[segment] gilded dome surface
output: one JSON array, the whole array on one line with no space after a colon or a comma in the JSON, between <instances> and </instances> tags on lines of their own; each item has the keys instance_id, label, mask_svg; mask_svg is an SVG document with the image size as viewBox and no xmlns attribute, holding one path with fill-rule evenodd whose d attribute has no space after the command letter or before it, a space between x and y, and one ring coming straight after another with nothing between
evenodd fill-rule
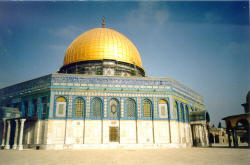
<instances>
[{"instance_id":1,"label":"gilded dome surface","mask_svg":"<svg viewBox=\"0 0 250 165\"><path fill-rule=\"evenodd\" d=\"M140 55L137 49L131 41L126 37L122 34L114 30L107 28L96 28L85 32L76 38L70 45L67 50L65 55L64 60L63 66L77 62L93 60L102 60L106 59L119 61L137 65L138 67L142 68L142 65Z\"/></svg>"}]
</instances>

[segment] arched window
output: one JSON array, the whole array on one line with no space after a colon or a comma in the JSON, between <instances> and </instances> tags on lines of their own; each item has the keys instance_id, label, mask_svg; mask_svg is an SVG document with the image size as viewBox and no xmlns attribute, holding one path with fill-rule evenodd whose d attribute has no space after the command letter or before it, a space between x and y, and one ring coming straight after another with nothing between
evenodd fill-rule
<instances>
[{"instance_id":1,"label":"arched window","mask_svg":"<svg viewBox=\"0 0 250 165\"><path fill-rule=\"evenodd\" d=\"M39 107L38 100L39 99L33 99L32 102L33 108L33 112L32 116L37 116L38 110L38 105Z\"/></svg>"},{"instance_id":2,"label":"arched window","mask_svg":"<svg viewBox=\"0 0 250 165\"><path fill-rule=\"evenodd\" d=\"M180 112L179 110L180 114L180 119L181 121L185 121L184 110L183 104L181 102L180 107Z\"/></svg>"},{"instance_id":3,"label":"arched window","mask_svg":"<svg viewBox=\"0 0 250 165\"><path fill-rule=\"evenodd\" d=\"M189 122L189 109L187 105L186 105L185 109L186 115L186 121Z\"/></svg>"},{"instance_id":4,"label":"arched window","mask_svg":"<svg viewBox=\"0 0 250 165\"><path fill-rule=\"evenodd\" d=\"M115 99L111 99L110 102L110 117L113 118L118 118L119 116L119 104L117 100Z\"/></svg>"},{"instance_id":5,"label":"arched window","mask_svg":"<svg viewBox=\"0 0 250 165\"><path fill-rule=\"evenodd\" d=\"M74 117L79 117L80 118L84 116L84 103L83 99L79 98L77 98L74 105Z\"/></svg>"},{"instance_id":6,"label":"arched window","mask_svg":"<svg viewBox=\"0 0 250 165\"><path fill-rule=\"evenodd\" d=\"M149 100L145 100L143 103L143 115L144 117L148 117L151 118L152 116L152 109L151 102Z\"/></svg>"},{"instance_id":7,"label":"arched window","mask_svg":"<svg viewBox=\"0 0 250 165\"><path fill-rule=\"evenodd\" d=\"M58 97L56 100L56 117L65 117L66 115L66 104L67 100L63 97Z\"/></svg>"},{"instance_id":8,"label":"arched window","mask_svg":"<svg viewBox=\"0 0 250 165\"><path fill-rule=\"evenodd\" d=\"M98 98L94 98L92 104L92 116L95 118L101 118L102 116L102 112L101 114L102 110L102 101Z\"/></svg>"},{"instance_id":9,"label":"arched window","mask_svg":"<svg viewBox=\"0 0 250 165\"><path fill-rule=\"evenodd\" d=\"M42 97L42 101L41 99L42 103L41 118L44 119L46 119L48 116L49 107L47 106L49 106L48 102L48 98L45 96L46 97ZM66 98L65 100L65 112L66 110Z\"/></svg>"},{"instance_id":10,"label":"arched window","mask_svg":"<svg viewBox=\"0 0 250 165\"><path fill-rule=\"evenodd\" d=\"M174 118L178 120L179 122L179 106L177 101L175 101L174 106Z\"/></svg>"},{"instance_id":11,"label":"arched window","mask_svg":"<svg viewBox=\"0 0 250 165\"><path fill-rule=\"evenodd\" d=\"M25 101L24 104L24 109L26 118L29 114L29 106L28 101Z\"/></svg>"},{"instance_id":12,"label":"arched window","mask_svg":"<svg viewBox=\"0 0 250 165\"><path fill-rule=\"evenodd\" d=\"M130 99L129 98L126 102L127 116L127 118L135 119L136 117L136 104L134 100Z\"/></svg>"},{"instance_id":13,"label":"arched window","mask_svg":"<svg viewBox=\"0 0 250 165\"><path fill-rule=\"evenodd\" d=\"M167 101L164 100L160 100L158 103L159 107L158 105L159 111L159 117L162 118L168 118L168 108Z\"/></svg>"}]
</instances>

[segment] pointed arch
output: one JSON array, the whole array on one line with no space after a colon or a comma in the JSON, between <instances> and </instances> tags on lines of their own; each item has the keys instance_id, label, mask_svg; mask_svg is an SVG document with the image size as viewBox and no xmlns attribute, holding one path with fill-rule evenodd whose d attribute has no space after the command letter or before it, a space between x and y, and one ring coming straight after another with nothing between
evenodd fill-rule
<instances>
[{"instance_id":1,"label":"pointed arch","mask_svg":"<svg viewBox=\"0 0 250 165\"><path fill-rule=\"evenodd\" d=\"M60 96L56 98L56 117L66 117L66 111L67 99L65 97L61 96Z\"/></svg>"},{"instance_id":2,"label":"pointed arch","mask_svg":"<svg viewBox=\"0 0 250 165\"><path fill-rule=\"evenodd\" d=\"M79 97L75 99L74 103L74 107L73 107L74 109L73 114L75 115L72 115L76 118L83 118L85 113L84 114L85 106L85 102L83 98Z\"/></svg>"},{"instance_id":3,"label":"pointed arch","mask_svg":"<svg viewBox=\"0 0 250 165\"><path fill-rule=\"evenodd\" d=\"M146 118L153 118L153 106L152 102L148 99L144 99L146 100L143 100L143 107L142 105L143 111L143 117Z\"/></svg>"},{"instance_id":4,"label":"pointed arch","mask_svg":"<svg viewBox=\"0 0 250 165\"><path fill-rule=\"evenodd\" d=\"M174 117L178 122L180 120L179 111L179 104L176 100L174 103L174 110L175 108L174 113Z\"/></svg>"},{"instance_id":5,"label":"pointed arch","mask_svg":"<svg viewBox=\"0 0 250 165\"><path fill-rule=\"evenodd\" d=\"M159 118L169 118L169 114L168 101L164 99L160 99L158 102L158 108L159 114Z\"/></svg>"},{"instance_id":6,"label":"pointed arch","mask_svg":"<svg viewBox=\"0 0 250 165\"><path fill-rule=\"evenodd\" d=\"M180 116L180 121L185 121L185 119L184 108L183 103L180 103L180 112L179 110Z\"/></svg>"},{"instance_id":7,"label":"pointed arch","mask_svg":"<svg viewBox=\"0 0 250 165\"><path fill-rule=\"evenodd\" d=\"M102 119L103 115L102 114L103 110L103 106L102 101L100 98L96 97L94 99L93 97L92 104L91 108L92 106L92 111L91 116L95 119Z\"/></svg>"},{"instance_id":8,"label":"pointed arch","mask_svg":"<svg viewBox=\"0 0 250 165\"><path fill-rule=\"evenodd\" d=\"M120 117L120 106L119 102L116 98L112 98L111 100L110 98L109 105L109 114L111 119L119 119Z\"/></svg>"},{"instance_id":9,"label":"pointed arch","mask_svg":"<svg viewBox=\"0 0 250 165\"><path fill-rule=\"evenodd\" d=\"M126 112L127 116L125 116L129 119L136 119L137 113L136 115L136 111L137 107L136 109L136 103L134 99L129 98L129 99L126 100Z\"/></svg>"},{"instance_id":10,"label":"pointed arch","mask_svg":"<svg viewBox=\"0 0 250 165\"><path fill-rule=\"evenodd\" d=\"M189 122L189 109L187 104L185 107L186 121L187 122Z\"/></svg>"}]
</instances>

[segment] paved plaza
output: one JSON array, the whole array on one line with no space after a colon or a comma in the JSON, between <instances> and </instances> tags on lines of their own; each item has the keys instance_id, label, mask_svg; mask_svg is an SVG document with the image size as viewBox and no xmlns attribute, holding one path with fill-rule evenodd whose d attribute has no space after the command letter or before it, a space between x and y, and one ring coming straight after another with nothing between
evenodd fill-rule
<instances>
[{"instance_id":1,"label":"paved plaza","mask_svg":"<svg viewBox=\"0 0 250 165\"><path fill-rule=\"evenodd\" d=\"M21 151L11 150L0 150L0 165L20 165L18 164L27 165L80 165L84 164L89 165L148 165L154 164L159 165L183 165L181 164L190 165L204 165L202 164L211 165L248 165L250 162L250 149L244 148L237 149L231 148L196 148L178 149L173 148L169 149L156 149L134 150L113 149L107 150L58 150L25 150Z\"/></svg>"}]
</instances>

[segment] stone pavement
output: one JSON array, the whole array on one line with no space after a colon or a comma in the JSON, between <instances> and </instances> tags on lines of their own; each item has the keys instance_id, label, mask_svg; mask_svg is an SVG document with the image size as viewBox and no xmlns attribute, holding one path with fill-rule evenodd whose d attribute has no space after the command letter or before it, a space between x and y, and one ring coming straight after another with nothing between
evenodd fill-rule
<instances>
[{"instance_id":1,"label":"stone pavement","mask_svg":"<svg viewBox=\"0 0 250 165\"><path fill-rule=\"evenodd\" d=\"M21 151L13 150L0 150L0 165L68 165L81 165L83 164L90 165L153 165L151 164L160 165L204 165L202 164L211 165L250 165L250 149L244 148L237 149L231 148L195 148L179 149L171 148L169 149L156 149L134 150L113 149L105 150L63 150L25 150Z\"/></svg>"}]
</instances>

